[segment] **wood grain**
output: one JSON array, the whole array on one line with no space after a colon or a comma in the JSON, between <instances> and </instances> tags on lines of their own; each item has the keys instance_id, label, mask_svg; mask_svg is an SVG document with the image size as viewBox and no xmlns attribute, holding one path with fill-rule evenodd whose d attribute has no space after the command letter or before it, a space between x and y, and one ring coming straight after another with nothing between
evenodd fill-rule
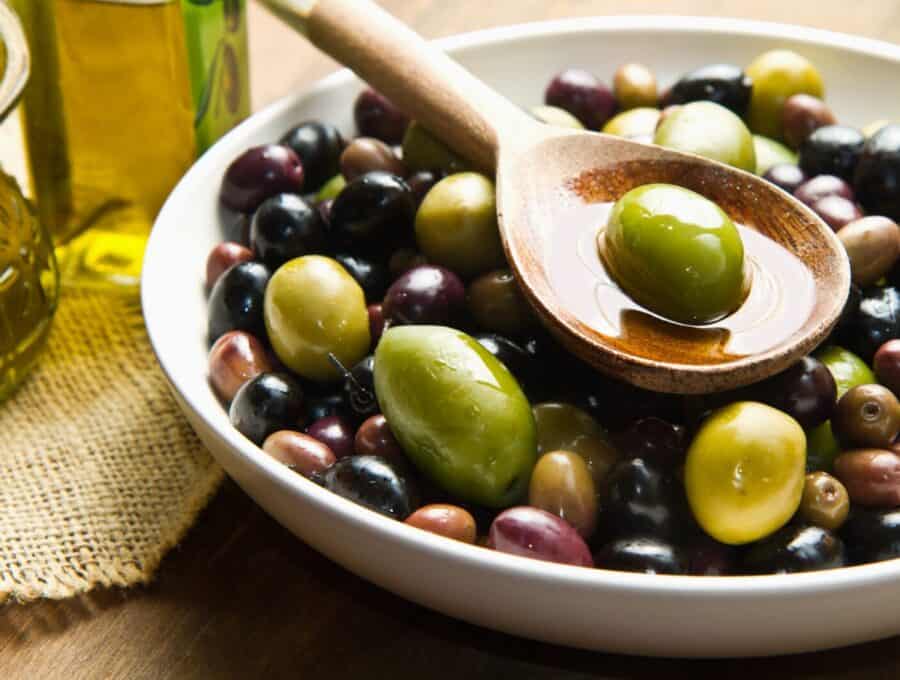
<instances>
[{"instance_id":1,"label":"wood grain","mask_svg":"<svg viewBox=\"0 0 900 680\"><path fill-rule=\"evenodd\" d=\"M0 677L5 680L219 678L516 678L667 678L807 678L884 680L900 677L900 645L897 639L819 654L763 660L705 662L654 660L586 653L525 641L463 624L414 606L357 579L308 548L266 516L233 484L227 483L183 543L167 557L153 586L100 592L61 602L42 602L28 606L8 605L0 610ZM598 0L383 0L382 5L430 37L506 23L626 11L633 13L713 14L792 22L900 41L900 5L894 0L794 0L631 0L627 3ZM334 65L254 6L250 10L255 105L261 105L328 72Z\"/></svg>"}]
</instances>

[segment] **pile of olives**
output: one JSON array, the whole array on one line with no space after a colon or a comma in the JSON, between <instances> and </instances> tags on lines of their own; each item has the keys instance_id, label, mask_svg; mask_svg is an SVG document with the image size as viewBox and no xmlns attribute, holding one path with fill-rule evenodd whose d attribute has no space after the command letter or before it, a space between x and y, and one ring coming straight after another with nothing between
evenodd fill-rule
<instances>
[{"instance_id":1,"label":"pile of olives","mask_svg":"<svg viewBox=\"0 0 900 680\"><path fill-rule=\"evenodd\" d=\"M839 324L823 347L777 376L733 392L687 397L650 392L603 377L569 354L540 327L506 264L497 226L494 183L371 88L358 96L353 111L359 136L349 140L327 121L303 121L274 143L247 150L224 171L220 200L230 216L207 262L209 379L235 427L269 456L337 494L410 526L489 549L567 564L652 573L722 575L809 571L900 557L900 213L900 125L881 122L861 131L840 124L824 100L823 80L814 65L798 54L778 49L760 56L745 68L731 64L704 65L662 90L649 67L631 62L616 70L610 88L592 72L571 69L554 76L533 116L550 124L595 130L701 154L759 174L810 206L836 231L849 256L854 285ZM688 322L703 322L730 313L742 294L742 264L738 257L714 279L697 282L696 297L709 305L697 318L660 298L678 277L630 292ZM623 212L608 244L624 248L631 217ZM720 238L734 238L723 213Z\"/></svg>"}]
</instances>

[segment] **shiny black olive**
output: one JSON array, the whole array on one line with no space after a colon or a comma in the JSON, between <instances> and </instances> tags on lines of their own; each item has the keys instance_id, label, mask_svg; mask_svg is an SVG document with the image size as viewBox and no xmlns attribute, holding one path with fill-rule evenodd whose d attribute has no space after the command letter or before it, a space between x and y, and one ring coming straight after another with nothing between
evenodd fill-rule
<instances>
[{"instance_id":1,"label":"shiny black olive","mask_svg":"<svg viewBox=\"0 0 900 680\"><path fill-rule=\"evenodd\" d=\"M756 574L791 573L830 569L845 566L846 559L843 541L828 530L816 526L789 524L773 534L751 545L743 557L742 567L747 573Z\"/></svg>"},{"instance_id":2,"label":"shiny black olive","mask_svg":"<svg viewBox=\"0 0 900 680\"><path fill-rule=\"evenodd\" d=\"M473 336L486 350L503 363L521 384L528 384L534 377L534 368L532 356L520 345L501 335L488 333L480 333Z\"/></svg>"},{"instance_id":3,"label":"shiny black olive","mask_svg":"<svg viewBox=\"0 0 900 680\"><path fill-rule=\"evenodd\" d=\"M402 178L383 171L373 171L360 176L348 183L335 199L330 209L330 232L336 244L343 246L352 251L371 249L384 250L408 237L412 232L416 208L415 200L411 190Z\"/></svg>"},{"instance_id":4,"label":"shiny black olive","mask_svg":"<svg viewBox=\"0 0 900 680\"><path fill-rule=\"evenodd\" d=\"M387 265L380 259L366 256L344 253L340 253L333 256L348 272L362 288L367 302L378 302L382 300L390 282L390 275Z\"/></svg>"},{"instance_id":5,"label":"shiny black olive","mask_svg":"<svg viewBox=\"0 0 900 680\"><path fill-rule=\"evenodd\" d=\"M301 430L307 419L304 393L299 381L285 373L262 373L244 384L238 391L232 401L229 411L230 421L234 427L257 445L261 445L268 435L279 430Z\"/></svg>"},{"instance_id":6,"label":"shiny black olive","mask_svg":"<svg viewBox=\"0 0 900 680\"><path fill-rule=\"evenodd\" d=\"M808 176L825 175L834 175L851 181L865 143L865 136L856 128L840 125L828 125L817 129L804 140L799 150L799 165Z\"/></svg>"},{"instance_id":7,"label":"shiny black olive","mask_svg":"<svg viewBox=\"0 0 900 680\"><path fill-rule=\"evenodd\" d=\"M314 192L339 172L339 159L344 147L344 140L339 130L333 125L316 121L307 121L289 130L281 139L279 143L292 149L301 160L305 173L305 189Z\"/></svg>"},{"instance_id":8,"label":"shiny black olive","mask_svg":"<svg viewBox=\"0 0 900 680\"><path fill-rule=\"evenodd\" d=\"M317 396L310 396L308 400L308 409L309 419L312 421L327 417L336 417L349 418L353 413L348 403L345 393L341 390L339 391Z\"/></svg>"},{"instance_id":9,"label":"shiny black olive","mask_svg":"<svg viewBox=\"0 0 900 680\"><path fill-rule=\"evenodd\" d=\"M753 386L750 391L758 400L768 404L786 413L798 421L803 428L808 429L819 425L831 417L837 398L837 388L834 378L828 368L816 358L806 356L785 371Z\"/></svg>"},{"instance_id":10,"label":"shiny black olive","mask_svg":"<svg viewBox=\"0 0 900 680\"><path fill-rule=\"evenodd\" d=\"M880 288L873 288L864 290L856 313L847 324L843 335L847 344L847 348L859 355L866 363L871 363L875 353L882 344L892 339L900 338L900 290L892 286Z\"/></svg>"},{"instance_id":11,"label":"shiny black olive","mask_svg":"<svg viewBox=\"0 0 900 680\"><path fill-rule=\"evenodd\" d=\"M250 243L257 257L273 271L288 260L308 254L322 253L325 246L325 226L318 210L314 208L305 200L295 194L279 194L265 200L257 209L253 216L250 229Z\"/></svg>"},{"instance_id":12,"label":"shiny black olive","mask_svg":"<svg viewBox=\"0 0 900 680\"><path fill-rule=\"evenodd\" d=\"M367 455L357 455L341 459L319 476L320 483L327 489L358 504L397 520L403 520L418 507L418 493L412 478L396 464L382 457Z\"/></svg>"},{"instance_id":13,"label":"shiny black olive","mask_svg":"<svg viewBox=\"0 0 900 680\"><path fill-rule=\"evenodd\" d=\"M840 533L846 544L847 552L851 562L857 564L900 558L900 508L881 510L865 509L855 505L851 510L847 520L841 528Z\"/></svg>"},{"instance_id":14,"label":"shiny black olive","mask_svg":"<svg viewBox=\"0 0 900 680\"><path fill-rule=\"evenodd\" d=\"M599 490L600 506L598 525L598 534L609 540L633 536L647 536L669 538L676 538L684 528L688 513L682 484L672 473L656 462L643 458L627 458L616 463L602 483Z\"/></svg>"},{"instance_id":15,"label":"shiny black olive","mask_svg":"<svg viewBox=\"0 0 900 680\"><path fill-rule=\"evenodd\" d=\"M270 276L270 271L265 265L253 261L235 264L222 274L217 280L211 291L208 303L208 341L213 342L226 332L233 330L243 330L259 338L266 338L266 331L263 316L263 308L265 289Z\"/></svg>"},{"instance_id":16,"label":"shiny black olive","mask_svg":"<svg viewBox=\"0 0 900 680\"><path fill-rule=\"evenodd\" d=\"M738 556L738 551L735 547L720 543L705 534L700 534L694 540L690 541L685 549L688 555L688 572L693 575L712 576L719 576L732 574L736 571Z\"/></svg>"},{"instance_id":17,"label":"shiny black olive","mask_svg":"<svg viewBox=\"0 0 900 680\"><path fill-rule=\"evenodd\" d=\"M715 102L731 110L740 116L744 115L748 106L752 89L752 81L740 67L730 64L714 64L701 67L685 75L673 85L666 98L666 105L681 104L703 100Z\"/></svg>"},{"instance_id":18,"label":"shiny black olive","mask_svg":"<svg viewBox=\"0 0 900 680\"><path fill-rule=\"evenodd\" d=\"M688 561L680 548L658 538L650 537L631 537L617 540L607 544L594 554L595 568L655 574L685 574L688 570Z\"/></svg>"},{"instance_id":19,"label":"shiny black olive","mask_svg":"<svg viewBox=\"0 0 900 680\"><path fill-rule=\"evenodd\" d=\"M858 199L868 214L882 215L900 222L900 125L887 125L867 140L857 166L854 178L854 185Z\"/></svg>"},{"instance_id":20,"label":"shiny black olive","mask_svg":"<svg viewBox=\"0 0 900 680\"><path fill-rule=\"evenodd\" d=\"M374 386L374 355L368 355L349 370L344 379L343 390L351 410L359 417L367 417L379 412L379 408L376 398Z\"/></svg>"},{"instance_id":21,"label":"shiny black olive","mask_svg":"<svg viewBox=\"0 0 900 680\"><path fill-rule=\"evenodd\" d=\"M619 452L625 457L645 458L665 466L674 466L683 462L689 441L686 427L677 425L656 417L651 416L636 420L614 437L614 442Z\"/></svg>"}]
</instances>

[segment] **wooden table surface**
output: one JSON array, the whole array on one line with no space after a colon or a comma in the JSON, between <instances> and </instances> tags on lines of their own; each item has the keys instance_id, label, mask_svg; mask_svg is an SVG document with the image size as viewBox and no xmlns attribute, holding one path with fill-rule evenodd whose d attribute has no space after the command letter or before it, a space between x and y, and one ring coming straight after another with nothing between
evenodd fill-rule
<instances>
[{"instance_id":1,"label":"wooden table surface","mask_svg":"<svg viewBox=\"0 0 900 680\"><path fill-rule=\"evenodd\" d=\"M148 587L97 592L72 600L0 607L0 678L38 680L61 678L284 678L671 678L900 678L900 638L818 654L762 660L706 661L653 660L579 652L518 639L463 624L408 603L361 580L326 560L267 517L232 483L227 481L185 540L164 561L156 581ZM383 0L383 5L429 37L509 23L554 18L622 13L659 13L731 16L787 22L845 31L900 42L900 2L890 0L619 0ZM251 42L254 102L258 106L312 81L336 67L255 7L251 7Z\"/></svg>"}]
</instances>

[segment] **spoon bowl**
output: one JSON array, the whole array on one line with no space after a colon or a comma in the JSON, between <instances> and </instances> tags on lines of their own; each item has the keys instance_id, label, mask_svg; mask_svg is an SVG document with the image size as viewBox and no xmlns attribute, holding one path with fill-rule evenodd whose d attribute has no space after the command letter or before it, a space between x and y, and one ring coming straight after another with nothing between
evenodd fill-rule
<instances>
[{"instance_id":1,"label":"spoon bowl","mask_svg":"<svg viewBox=\"0 0 900 680\"><path fill-rule=\"evenodd\" d=\"M833 232L808 208L759 177L702 157L607 135L545 125L508 101L369 0L263 0L265 5L340 62L353 69L480 170L496 175L498 223L509 265L544 325L574 354L610 376L659 392L702 393L739 387L763 379L788 367L820 343L838 320L850 288L849 260ZM613 201L635 186L661 181L689 188L716 202L732 219L767 236L798 258L813 277L814 300L810 310L784 289L785 280L776 291L785 316L794 318L796 325L784 339L762 351L710 363L690 328L619 334L604 332L572 311L572 301L552 286L551 254L557 242L568 237L555 209L576 182L590 183L591 200Z\"/></svg>"}]
</instances>

